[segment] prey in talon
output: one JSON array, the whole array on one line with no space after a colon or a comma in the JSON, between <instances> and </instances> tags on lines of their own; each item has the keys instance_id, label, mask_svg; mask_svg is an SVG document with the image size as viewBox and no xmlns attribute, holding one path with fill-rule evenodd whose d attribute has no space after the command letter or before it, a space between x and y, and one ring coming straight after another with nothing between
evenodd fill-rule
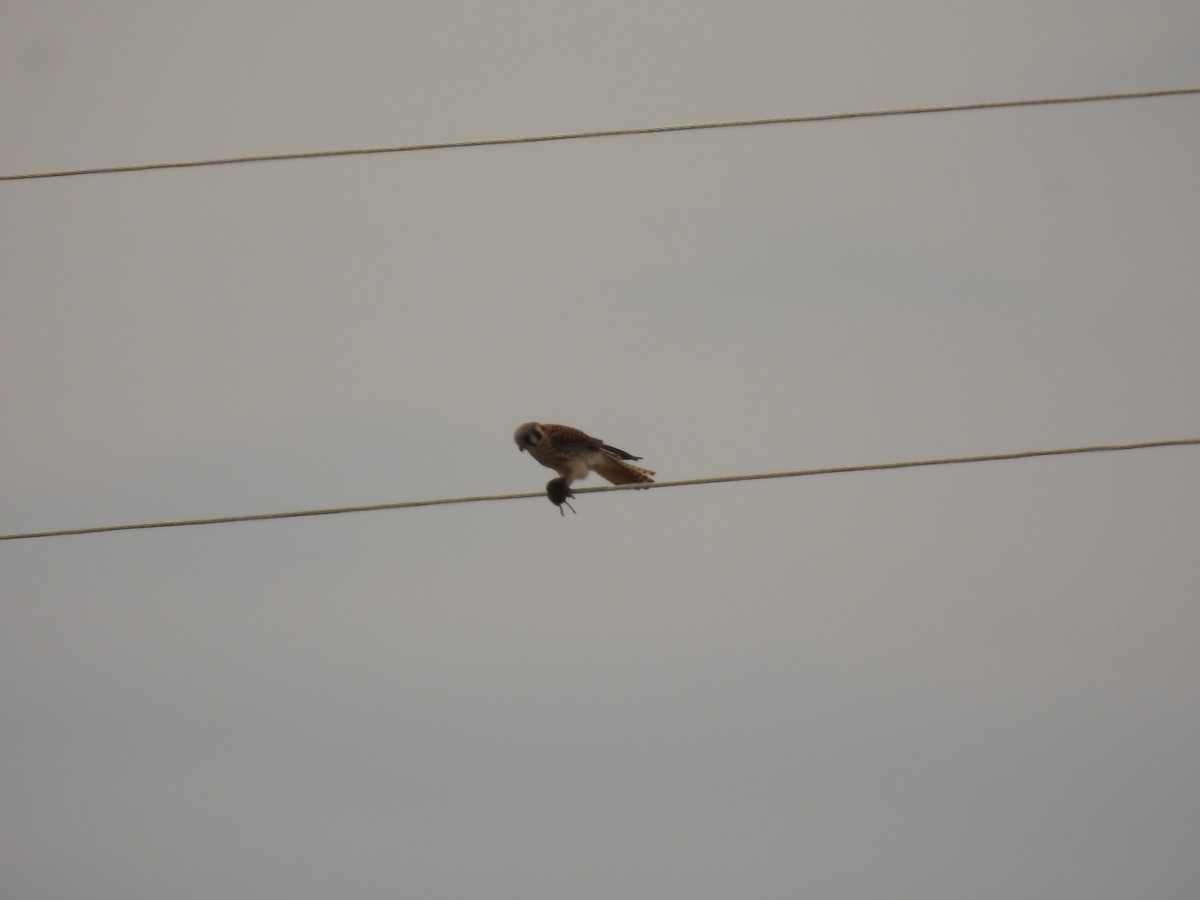
<instances>
[{"instance_id":1,"label":"prey in talon","mask_svg":"<svg viewBox=\"0 0 1200 900\"><path fill-rule=\"evenodd\" d=\"M564 478L556 478L549 481L546 486L547 497L559 508L560 515L565 515L562 508L564 504L577 514L573 506L568 502L568 498L574 496L567 482Z\"/></svg>"}]
</instances>

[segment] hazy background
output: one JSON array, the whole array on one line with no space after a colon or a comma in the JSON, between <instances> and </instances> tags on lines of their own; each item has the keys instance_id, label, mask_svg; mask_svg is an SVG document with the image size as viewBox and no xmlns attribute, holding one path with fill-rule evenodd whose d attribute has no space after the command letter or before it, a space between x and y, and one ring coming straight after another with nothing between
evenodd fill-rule
<instances>
[{"instance_id":1,"label":"hazy background","mask_svg":"<svg viewBox=\"0 0 1200 900\"><path fill-rule=\"evenodd\" d=\"M0 892L15 900L194 898L1186 898L1200 896L1200 451L1175 449L580 497L565 520L544 499L0 544ZM1200 435L1200 99L1178 98L0 183L0 409L5 424L0 532L540 489L551 475L513 447L511 430L528 419L574 424L640 455L663 479ZM1200 5L1181 2L842 3L86 2L0 3L0 172L47 169L1200 85Z\"/></svg>"}]
</instances>

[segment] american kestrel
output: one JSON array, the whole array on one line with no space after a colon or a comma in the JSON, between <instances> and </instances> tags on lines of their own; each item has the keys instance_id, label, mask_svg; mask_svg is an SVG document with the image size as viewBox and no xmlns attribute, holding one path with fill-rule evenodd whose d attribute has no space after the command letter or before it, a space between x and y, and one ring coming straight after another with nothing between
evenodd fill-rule
<instances>
[{"instance_id":1,"label":"american kestrel","mask_svg":"<svg viewBox=\"0 0 1200 900\"><path fill-rule=\"evenodd\" d=\"M520 425L514 434L514 439L520 451L528 450L531 456L541 464L555 470L561 476L547 484L547 494L559 508L571 494L569 487L572 481L585 478L590 471L594 471L611 483L617 485L653 482L653 471L633 465L626 461L641 458L609 445L579 430L568 426L531 422Z\"/></svg>"}]
</instances>

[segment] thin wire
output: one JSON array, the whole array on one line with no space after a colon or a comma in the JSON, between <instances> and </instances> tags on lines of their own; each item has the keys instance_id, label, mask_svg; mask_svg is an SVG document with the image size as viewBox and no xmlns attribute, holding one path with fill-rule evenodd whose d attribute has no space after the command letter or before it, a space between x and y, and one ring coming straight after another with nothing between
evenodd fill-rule
<instances>
[{"instance_id":1,"label":"thin wire","mask_svg":"<svg viewBox=\"0 0 1200 900\"><path fill-rule=\"evenodd\" d=\"M47 171L0 175L0 181L9 181L54 178L79 175L109 174L248 163L479 147L716 129L787 124L797 124L868 118L998 109L1007 108L1153 98L1200 93L1200 87L983 102L962 104L897 108L850 112L629 128L485 139L283 153Z\"/></svg>"},{"instance_id":2,"label":"thin wire","mask_svg":"<svg viewBox=\"0 0 1200 900\"><path fill-rule=\"evenodd\" d=\"M752 474L719 476L639 484L576 488L575 494L625 491L836 474L1023 459L1027 458L1192 445L1200 445L1200 437L1113 445L1102 445L969 456L843 466ZM442 505L546 497L545 492L529 492L470 496L294 511L63 529L46 531L0 534L0 541L79 535L121 531L233 523L378 511Z\"/></svg>"}]
</instances>

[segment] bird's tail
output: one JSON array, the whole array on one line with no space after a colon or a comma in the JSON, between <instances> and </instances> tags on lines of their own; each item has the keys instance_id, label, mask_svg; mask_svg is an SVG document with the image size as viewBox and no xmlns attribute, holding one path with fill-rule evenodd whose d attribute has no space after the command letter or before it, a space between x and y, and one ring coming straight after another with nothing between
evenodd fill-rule
<instances>
[{"instance_id":1,"label":"bird's tail","mask_svg":"<svg viewBox=\"0 0 1200 900\"><path fill-rule=\"evenodd\" d=\"M636 466L615 457L605 455L602 460L594 465L594 470L602 477L611 483L617 485L654 482L652 477L655 473L651 470Z\"/></svg>"}]
</instances>

